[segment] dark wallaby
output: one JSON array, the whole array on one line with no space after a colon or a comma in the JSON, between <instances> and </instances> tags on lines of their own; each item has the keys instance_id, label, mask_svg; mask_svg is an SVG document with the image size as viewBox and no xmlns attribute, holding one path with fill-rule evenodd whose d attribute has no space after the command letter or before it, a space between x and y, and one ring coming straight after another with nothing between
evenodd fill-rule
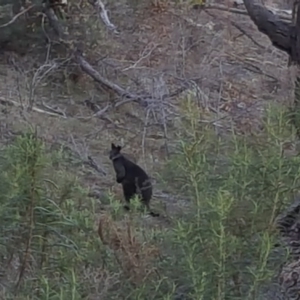
<instances>
[{"instance_id":1,"label":"dark wallaby","mask_svg":"<svg viewBox=\"0 0 300 300\"><path fill-rule=\"evenodd\" d=\"M138 195L141 199L142 203L145 205L152 216L159 216L159 214L151 211L149 205L152 195L152 185L149 177L143 169L139 166L123 156L120 152L122 148L112 143L109 157L111 161L112 160L115 172L116 172L116 182L122 184L124 197L128 205L130 203L130 199L135 195ZM124 208L129 211L129 206L125 204Z\"/></svg>"}]
</instances>

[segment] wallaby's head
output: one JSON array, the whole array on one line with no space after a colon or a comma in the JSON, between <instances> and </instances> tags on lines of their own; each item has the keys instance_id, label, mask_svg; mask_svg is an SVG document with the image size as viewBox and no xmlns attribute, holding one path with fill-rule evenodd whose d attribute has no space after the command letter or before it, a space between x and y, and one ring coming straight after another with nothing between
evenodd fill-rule
<instances>
[{"instance_id":1,"label":"wallaby's head","mask_svg":"<svg viewBox=\"0 0 300 300\"><path fill-rule=\"evenodd\" d=\"M115 146L115 145L113 142L111 145L111 148L109 156L110 160L113 160L118 158L121 157L122 154L120 152L122 148L121 146Z\"/></svg>"}]
</instances>

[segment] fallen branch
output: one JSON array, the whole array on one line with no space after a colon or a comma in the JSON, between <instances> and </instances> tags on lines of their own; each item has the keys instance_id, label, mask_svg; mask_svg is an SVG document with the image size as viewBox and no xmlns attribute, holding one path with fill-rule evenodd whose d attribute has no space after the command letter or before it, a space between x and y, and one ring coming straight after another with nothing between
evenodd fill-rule
<instances>
[{"instance_id":1,"label":"fallen branch","mask_svg":"<svg viewBox=\"0 0 300 300\"><path fill-rule=\"evenodd\" d=\"M89 75L96 81L105 87L115 92L120 96L128 98L138 98L137 96L126 91L119 86L109 81L105 78L100 75L78 52L75 54L75 58L77 62L85 72Z\"/></svg>"},{"instance_id":2,"label":"fallen branch","mask_svg":"<svg viewBox=\"0 0 300 300\"><path fill-rule=\"evenodd\" d=\"M99 74L82 55L82 51L77 46L77 50L74 53L74 59L85 73L87 74L102 86L124 99L114 106L116 107L128 102L132 101L139 102L142 106L147 107L150 100L154 101L158 101L161 99L155 99L150 95L146 94L142 96L127 91L118 85L108 80ZM61 41L70 51L75 48L68 39L64 32L63 28L59 22L59 21L51 9L51 8L45 9L45 13L49 19L50 24L53 28L56 33L60 38ZM109 107L105 107L103 111L98 112L97 115L98 116L102 115ZM174 95L166 94L161 97L164 98L173 97ZM176 95L178 92L176 90ZM153 49L149 51L151 52Z\"/></svg>"},{"instance_id":3,"label":"fallen branch","mask_svg":"<svg viewBox=\"0 0 300 300\"><path fill-rule=\"evenodd\" d=\"M36 107L32 107L31 109L36 112L46 114L52 116L59 117L57 116L66 118L66 116L61 114L62 113L56 112L49 112ZM22 104L12 100L3 98L4 97L0 97L0 103L5 105L6 104L10 105L11 106L22 107Z\"/></svg>"},{"instance_id":4,"label":"fallen branch","mask_svg":"<svg viewBox=\"0 0 300 300\"><path fill-rule=\"evenodd\" d=\"M129 101L140 101L145 103L145 98L147 97L142 97L138 95L128 92L116 84L111 82L105 78L100 75L84 58L80 55L78 51L75 55L76 62L78 63L84 72L85 72L97 82L101 84L103 86L112 91L120 96L126 98L131 100Z\"/></svg>"},{"instance_id":5,"label":"fallen branch","mask_svg":"<svg viewBox=\"0 0 300 300\"><path fill-rule=\"evenodd\" d=\"M6 27L10 25L15 22L18 18L27 12L35 6L36 5L32 5L28 7L29 8L24 9L13 17L10 21L2 25L0 25L0 28Z\"/></svg>"},{"instance_id":6,"label":"fallen branch","mask_svg":"<svg viewBox=\"0 0 300 300\"><path fill-rule=\"evenodd\" d=\"M99 15L102 20L109 30L113 31L114 33L119 34L119 33L117 30L115 25L110 22L107 11L102 1L100 0L89 0L88 2L93 6Z\"/></svg>"}]
</instances>

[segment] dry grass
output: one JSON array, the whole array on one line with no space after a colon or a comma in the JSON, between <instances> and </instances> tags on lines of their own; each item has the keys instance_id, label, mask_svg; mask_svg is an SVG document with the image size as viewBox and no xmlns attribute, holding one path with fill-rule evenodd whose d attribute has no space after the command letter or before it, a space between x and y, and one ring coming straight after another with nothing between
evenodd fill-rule
<instances>
[{"instance_id":1,"label":"dry grass","mask_svg":"<svg viewBox=\"0 0 300 300\"><path fill-rule=\"evenodd\" d=\"M123 272L125 277L134 284L137 285L144 283L147 278L157 275L153 266L153 261L159 257L160 252L157 247L147 242L142 242L135 231L130 220L126 219L118 224L118 223L113 220L109 214L102 214L100 218L98 229L98 234L103 244L110 248L113 252L120 267Z\"/></svg>"}]
</instances>

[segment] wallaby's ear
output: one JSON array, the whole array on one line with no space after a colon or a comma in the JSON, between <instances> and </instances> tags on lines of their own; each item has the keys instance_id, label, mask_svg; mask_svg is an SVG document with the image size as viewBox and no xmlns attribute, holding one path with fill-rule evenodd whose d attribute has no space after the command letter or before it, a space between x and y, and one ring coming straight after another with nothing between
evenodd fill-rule
<instances>
[{"instance_id":1,"label":"wallaby's ear","mask_svg":"<svg viewBox=\"0 0 300 300\"><path fill-rule=\"evenodd\" d=\"M121 146L117 146L118 153L119 152L120 152L122 148Z\"/></svg>"},{"instance_id":2,"label":"wallaby's ear","mask_svg":"<svg viewBox=\"0 0 300 300\"><path fill-rule=\"evenodd\" d=\"M114 143L111 143L111 149L115 149L116 147Z\"/></svg>"}]
</instances>

